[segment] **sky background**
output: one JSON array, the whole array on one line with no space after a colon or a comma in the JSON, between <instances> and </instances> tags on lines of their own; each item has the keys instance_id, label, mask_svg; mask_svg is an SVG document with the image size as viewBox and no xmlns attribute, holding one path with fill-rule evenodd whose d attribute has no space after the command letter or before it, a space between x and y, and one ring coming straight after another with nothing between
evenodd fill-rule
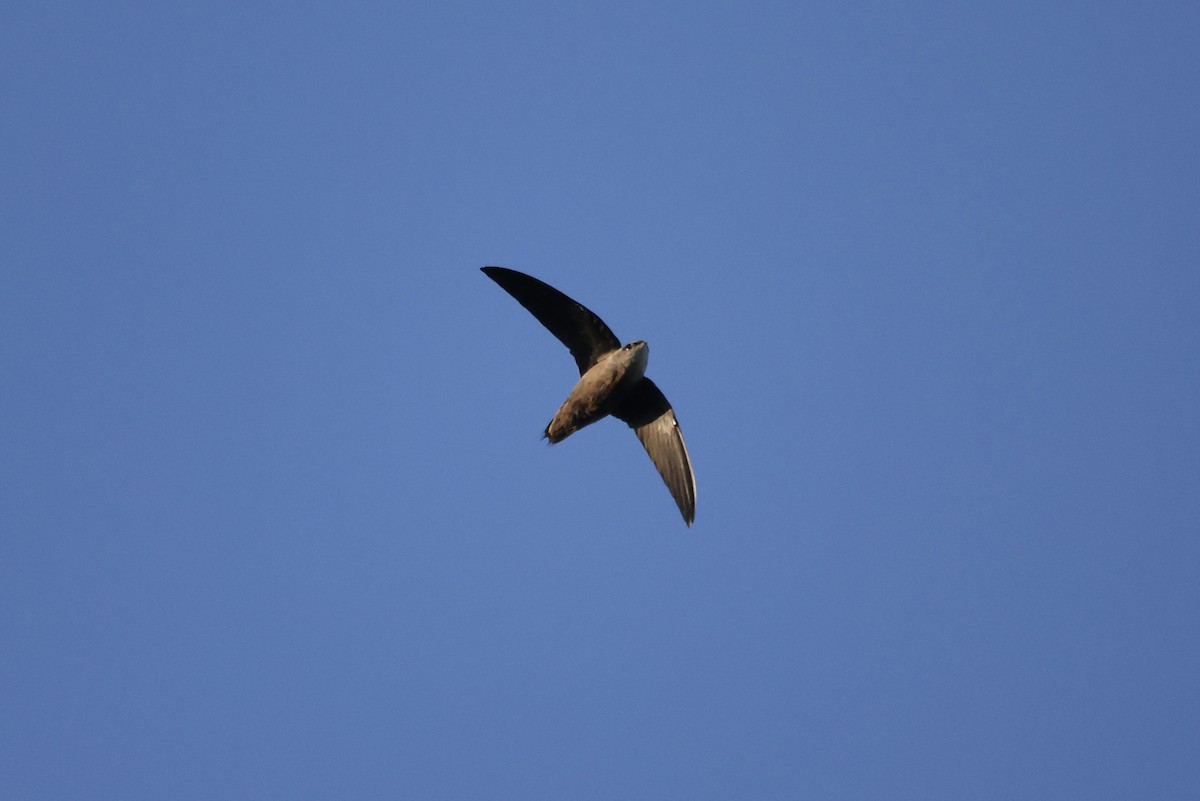
<instances>
[{"instance_id":1,"label":"sky background","mask_svg":"<svg viewBox=\"0 0 1200 801\"><path fill-rule=\"evenodd\" d=\"M0 9L0 780L8 799L516 798L523 799L1195 799L1200 790L1200 13L1195 3L279 3L17 2ZM538 437L578 376L567 350L482 273L488 263L532 273L593 309L623 339L651 343L649 373L675 405L697 471L699 511L689 530L633 434L610 419L550 448Z\"/></svg>"}]
</instances>

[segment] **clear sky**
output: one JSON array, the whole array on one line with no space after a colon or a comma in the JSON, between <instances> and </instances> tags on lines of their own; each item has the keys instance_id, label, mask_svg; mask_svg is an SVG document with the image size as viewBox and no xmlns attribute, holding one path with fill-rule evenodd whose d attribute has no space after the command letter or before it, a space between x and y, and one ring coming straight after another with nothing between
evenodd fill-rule
<instances>
[{"instance_id":1,"label":"clear sky","mask_svg":"<svg viewBox=\"0 0 1200 801\"><path fill-rule=\"evenodd\" d=\"M10 799L1130 799L1195 799L1200 789L1200 14L1196 3L545 3L93 3L15 1L0 9L0 781ZM539 434L578 376L567 350L482 273L488 263L532 273L592 308L623 339L651 343L649 373L675 405L697 471L698 519L688 530L634 435L611 419L548 447Z\"/></svg>"}]
</instances>

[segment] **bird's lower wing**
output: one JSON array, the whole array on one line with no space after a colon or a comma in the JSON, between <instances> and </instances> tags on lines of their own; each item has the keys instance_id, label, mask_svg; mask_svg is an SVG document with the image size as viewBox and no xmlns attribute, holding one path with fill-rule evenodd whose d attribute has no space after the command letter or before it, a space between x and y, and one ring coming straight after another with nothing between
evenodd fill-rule
<instances>
[{"instance_id":1,"label":"bird's lower wing","mask_svg":"<svg viewBox=\"0 0 1200 801\"><path fill-rule=\"evenodd\" d=\"M686 523L690 526L695 518L696 486L691 463L678 422L670 405L663 394L651 380L644 378L613 414L633 428L672 495Z\"/></svg>"}]
</instances>

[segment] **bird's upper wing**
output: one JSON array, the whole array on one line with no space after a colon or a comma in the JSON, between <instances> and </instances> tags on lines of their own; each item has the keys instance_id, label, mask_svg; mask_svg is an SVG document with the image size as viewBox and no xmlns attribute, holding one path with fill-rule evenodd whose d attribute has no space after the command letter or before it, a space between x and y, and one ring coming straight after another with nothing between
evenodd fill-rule
<instances>
[{"instance_id":1,"label":"bird's upper wing","mask_svg":"<svg viewBox=\"0 0 1200 801\"><path fill-rule=\"evenodd\" d=\"M620 347L620 342L602 320L585 307L552 287L535 278L507 268L489 266L481 268L486 275L497 283L531 313L553 334L568 347L577 364L581 375L598 362L602 356Z\"/></svg>"},{"instance_id":2,"label":"bird's upper wing","mask_svg":"<svg viewBox=\"0 0 1200 801\"><path fill-rule=\"evenodd\" d=\"M690 526L695 518L696 486L690 459L674 412L663 394L650 379L643 378L612 414L634 429L673 497L686 522Z\"/></svg>"}]
</instances>

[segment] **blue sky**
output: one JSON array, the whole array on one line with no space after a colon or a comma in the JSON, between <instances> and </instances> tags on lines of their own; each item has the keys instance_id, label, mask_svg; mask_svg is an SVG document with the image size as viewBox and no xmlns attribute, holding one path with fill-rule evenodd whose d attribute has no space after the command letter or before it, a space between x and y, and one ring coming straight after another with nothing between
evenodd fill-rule
<instances>
[{"instance_id":1,"label":"blue sky","mask_svg":"<svg viewBox=\"0 0 1200 801\"><path fill-rule=\"evenodd\" d=\"M131 3L9 3L0 14L0 779L11 798L831 799L1194 798L1199 790L1200 610L1200 12L1190 3L661 3L594 6L548 3ZM541 278L597 311L621 338L651 343L650 374L675 405L697 470L697 524L689 531L634 436L609 420L550 448L538 436L578 375L567 351L477 268L503 264Z\"/></svg>"}]
</instances>

